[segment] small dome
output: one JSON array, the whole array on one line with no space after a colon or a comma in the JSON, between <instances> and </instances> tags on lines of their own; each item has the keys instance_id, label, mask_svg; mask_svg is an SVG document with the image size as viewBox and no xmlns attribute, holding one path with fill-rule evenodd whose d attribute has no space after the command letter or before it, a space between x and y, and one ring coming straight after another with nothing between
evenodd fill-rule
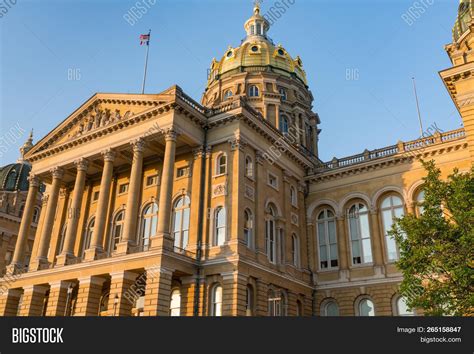
<instances>
[{"instance_id":1,"label":"small dome","mask_svg":"<svg viewBox=\"0 0 474 354\"><path fill-rule=\"evenodd\" d=\"M29 187L28 177L31 170L31 166L26 163L15 163L0 168L0 191L27 191Z\"/></svg>"},{"instance_id":2,"label":"small dome","mask_svg":"<svg viewBox=\"0 0 474 354\"><path fill-rule=\"evenodd\" d=\"M247 35L240 46L236 48L230 46L220 60L213 59L208 82L208 87L213 83L224 77L247 71L251 72L266 71L273 72L298 79L307 87L306 73L303 69L303 64L300 57L293 58L281 45L275 45L267 36L267 32L270 27L269 23L264 17L260 15L260 6L257 4L254 9L254 14L244 25Z\"/></svg>"},{"instance_id":3,"label":"small dome","mask_svg":"<svg viewBox=\"0 0 474 354\"><path fill-rule=\"evenodd\" d=\"M474 0L461 0L459 6L457 19L453 29L453 41L456 42L467 32L472 21L474 17Z\"/></svg>"}]
</instances>

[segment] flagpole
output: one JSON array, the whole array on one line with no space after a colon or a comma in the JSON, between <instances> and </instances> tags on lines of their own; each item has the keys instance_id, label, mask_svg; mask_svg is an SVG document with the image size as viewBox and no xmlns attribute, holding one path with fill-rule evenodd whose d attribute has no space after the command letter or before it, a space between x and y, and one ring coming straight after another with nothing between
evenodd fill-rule
<instances>
[{"instance_id":1,"label":"flagpole","mask_svg":"<svg viewBox=\"0 0 474 354\"><path fill-rule=\"evenodd\" d=\"M145 88L146 79L147 73L148 60L150 43L151 39L151 30L149 30L149 36L147 44L147 48L146 55L145 64L143 81L142 88L142 94L144 94Z\"/></svg>"},{"instance_id":2,"label":"flagpole","mask_svg":"<svg viewBox=\"0 0 474 354\"><path fill-rule=\"evenodd\" d=\"M416 101L418 116L420 128L420 136L423 137L423 132L424 134L420 109L419 105L419 101L417 91L415 78L414 77L412 78L413 82L414 90Z\"/></svg>"}]
</instances>

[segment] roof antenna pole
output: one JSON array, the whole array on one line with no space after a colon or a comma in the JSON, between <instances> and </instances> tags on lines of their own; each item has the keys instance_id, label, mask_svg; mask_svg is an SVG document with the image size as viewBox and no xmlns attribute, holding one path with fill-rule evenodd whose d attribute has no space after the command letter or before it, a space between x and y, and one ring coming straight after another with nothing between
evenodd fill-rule
<instances>
[{"instance_id":1,"label":"roof antenna pole","mask_svg":"<svg viewBox=\"0 0 474 354\"><path fill-rule=\"evenodd\" d=\"M420 109L418 96L417 91L415 78L413 77L412 76L414 91L416 101L418 116L420 128L420 137L423 137L423 132L424 134L422 119Z\"/></svg>"}]
</instances>

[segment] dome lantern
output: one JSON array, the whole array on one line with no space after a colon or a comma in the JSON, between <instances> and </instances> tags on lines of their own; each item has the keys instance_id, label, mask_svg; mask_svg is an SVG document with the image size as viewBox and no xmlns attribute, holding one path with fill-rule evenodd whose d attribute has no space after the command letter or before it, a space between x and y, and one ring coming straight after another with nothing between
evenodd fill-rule
<instances>
[{"instance_id":1,"label":"dome lantern","mask_svg":"<svg viewBox=\"0 0 474 354\"><path fill-rule=\"evenodd\" d=\"M267 33L270 28L270 23L260 14L261 10L260 4L262 0L256 0L253 12L253 16L246 21L244 27L247 33L246 41L249 40L262 39L267 39Z\"/></svg>"},{"instance_id":2,"label":"dome lantern","mask_svg":"<svg viewBox=\"0 0 474 354\"><path fill-rule=\"evenodd\" d=\"M457 19L455 25L453 29L453 39L455 43L468 31L470 27L473 23L474 15L474 0L461 0L459 6Z\"/></svg>"}]
</instances>

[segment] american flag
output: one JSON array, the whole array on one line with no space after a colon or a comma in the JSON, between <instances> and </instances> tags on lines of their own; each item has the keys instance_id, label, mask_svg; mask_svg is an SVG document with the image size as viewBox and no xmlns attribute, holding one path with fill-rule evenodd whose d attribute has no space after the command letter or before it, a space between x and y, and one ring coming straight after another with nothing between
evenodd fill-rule
<instances>
[{"instance_id":1,"label":"american flag","mask_svg":"<svg viewBox=\"0 0 474 354\"><path fill-rule=\"evenodd\" d=\"M144 34L140 35L140 45L147 44L145 45L149 46L150 38L150 34Z\"/></svg>"}]
</instances>

